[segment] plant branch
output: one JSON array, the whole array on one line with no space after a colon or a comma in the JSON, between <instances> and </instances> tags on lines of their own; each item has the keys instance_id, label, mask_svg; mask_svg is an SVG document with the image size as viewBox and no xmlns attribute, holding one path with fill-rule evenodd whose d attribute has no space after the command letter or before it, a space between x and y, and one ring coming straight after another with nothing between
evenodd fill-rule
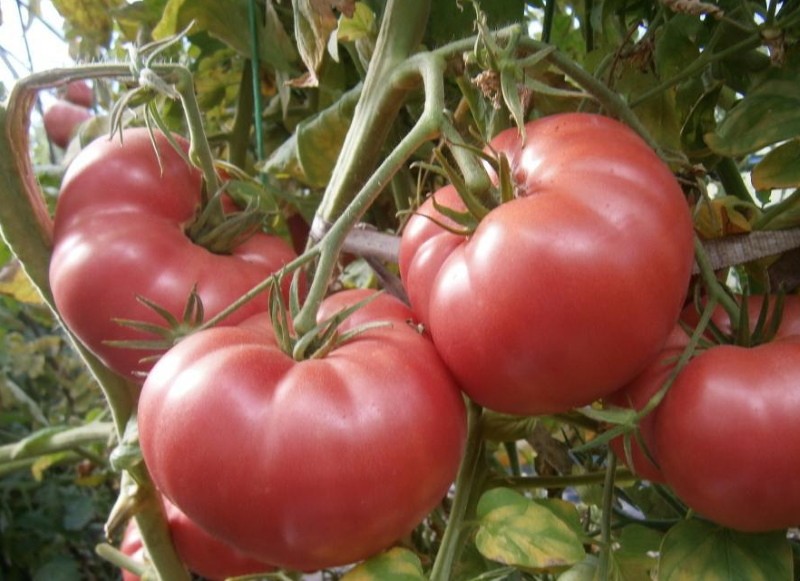
<instances>
[{"instance_id":1,"label":"plant branch","mask_svg":"<svg viewBox=\"0 0 800 581\"><path fill-rule=\"evenodd\" d=\"M320 260L304 306L295 318L295 326L298 332L306 333L316 325L316 313L325 295L330 278L335 268L338 255L347 236L394 175L403 165L414 151L438 134L441 121L444 98L443 75L445 64L443 60L428 53L423 53L408 60L403 66L396 70L390 82L396 86L418 76L422 77L425 93L425 103L423 112L418 121L397 146L371 175L355 197L347 206L319 243ZM312 227L312 238L320 229L324 232L326 224L318 214Z\"/></svg>"},{"instance_id":2,"label":"plant branch","mask_svg":"<svg viewBox=\"0 0 800 581\"><path fill-rule=\"evenodd\" d=\"M487 487L505 487L520 490L526 490L560 488L564 488L572 486L581 486L602 483L607 477L606 471L581 474L554 476L542 476L498 477L492 479L487 483ZM617 483L633 483L638 479L628 468L616 468L614 478Z\"/></svg>"},{"instance_id":3,"label":"plant branch","mask_svg":"<svg viewBox=\"0 0 800 581\"><path fill-rule=\"evenodd\" d=\"M465 531L465 520L470 511L475 507L471 506L476 490L482 485L479 478L484 460L484 443L481 425L482 408L470 400L468 404L468 438L465 451L455 485L455 495L449 517L440 548L438 552L429 577L430 581L449 581L452 577L453 567L463 546L463 535Z\"/></svg>"},{"instance_id":4,"label":"plant branch","mask_svg":"<svg viewBox=\"0 0 800 581\"><path fill-rule=\"evenodd\" d=\"M36 438L27 444L25 439L16 443L0 446L0 464L12 461L33 458L62 451L71 450L87 445L106 443L115 435L113 422L95 422L55 433L46 438Z\"/></svg>"}]
</instances>

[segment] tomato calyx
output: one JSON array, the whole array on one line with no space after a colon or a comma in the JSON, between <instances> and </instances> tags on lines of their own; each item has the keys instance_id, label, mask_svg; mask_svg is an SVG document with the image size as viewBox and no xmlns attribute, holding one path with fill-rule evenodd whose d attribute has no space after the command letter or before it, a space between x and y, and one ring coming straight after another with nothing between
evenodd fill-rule
<instances>
[{"instance_id":1,"label":"tomato calyx","mask_svg":"<svg viewBox=\"0 0 800 581\"><path fill-rule=\"evenodd\" d=\"M377 292L337 312L330 317L321 321L306 333L300 334L296 333L291 320L299 310L296 287L294 283L290 292L291 308L286 308L277 282L275 282L270 295L270 316L278 346L285 353L297 361L323 358L339 346L369 330L390 325L390 322L378 321L362 324L343 332L339 328L343 321L358 310L378 298L383 293Z\"/></svg>"},{"instance_id":2,"label":"tomato calyx","mask_svg":"<svg viewBox=\"0 0 800 581\"><path fill-rule=\"evenodd\" d=\"M265 213L249 202L244 209L237 209L232 212L225 212L224 196L227 196L226 189L226 183L214 194L201 210L192 224L187 227L186 234L194 243L205 248L215 254L231 254L231 252L261 230L266 217Z\"/></svg>"},{"instance_id":3,"label":"tomato calyx","mask_svg":"<svg viewBox=\"0 0 800 581\"><path fill-rule=\"evenodd\" d=\"M442 216L448 219L450 224L430 216L426 217L445 230L456 235L467 237L474 233L479 223L495 208L514 199L517 195L508 158L503 152L488 152L463 143L450 143L450 147L467 148L470 154L474 155L497 176L497 185L491 185L487 191L476 193L461 173L453 166L439 148L434 152L438 165L434 168L443 174L456 191L465 209L459 210L442 204L433 198L433 207Z\"/></svg>"},{"instance_id":4,"label":"tomato calyx","mask_svg":"<svg viewBox=\"0 0 800 581\"><path fill-rule=\"evenodd\" d=\"M775 294L757 295L759 299L755 304L751 304L751 300L757 296L744 295L738 297L731 294L731 298L736 307L735 311L727 313L729 325L723 320L721 325L713 319L709 320L704 332L711 338L707 341L709 347L716 345L732 345L749 348L772 342L779 336L779 330L783 321L784 309L786 302L786 293L782 290ZM699 314L705 308L700 298L696 296L694 302L694 308ZM754 306L758 307L758 315L754 319L752 311ZM691 332L690 326L685 326Z\"/></svg>"},{"instance_id":5,"label":"tomato calyx","mask_svg":"<svg viewBox=\"0 0 800 581\"><path fill-rule=\"evenodd\" d=\"M135 296L138 302L154 312L164 320L164 324L160 325L145 321L120 318L113 319L118 325L155 336L151 339L133 340L110 340L103 342L107 345L122 348L132 349L165 351L193 332L203 324L205 312L196 284L190 292L180 319L176 317L167 309L140 295ZM144 356L141 361L144 362L159 358L160 355Z\"/></svg>"}]
</instances>

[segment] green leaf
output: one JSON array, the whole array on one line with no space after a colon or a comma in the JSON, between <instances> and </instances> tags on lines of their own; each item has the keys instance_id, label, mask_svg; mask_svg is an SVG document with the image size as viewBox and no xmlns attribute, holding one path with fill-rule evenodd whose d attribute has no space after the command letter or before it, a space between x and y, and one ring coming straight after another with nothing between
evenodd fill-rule
<instances>
[{"instance_id":1,"label":"green leaf","mask_svg":"<svg viewBox=\"0 0 800 581\"><path fill-rule=\"evenodd\" d=\"M111 17L111 9L124 3L120 0L53 0L53 5L66 22L67 38L81 37L94 44L106 46L110 42L113 25Z\"/></svg>"},{"instance_id":2,"label":"green leaf","mask_svg":"<svg viewBox=\"0 0 800 581\"><path fill-rule=\"evenodd\" d=\"M332 105L319 113L302 121L291 136L259 167L260 171L280 177L291 177L313 187L323 187L327 185L351 122L356 104L360 95L360 85L346 93Z\"/></svg>"},{"instance_id":3,"label":"green leaf","mask_svg":"<svg viewBox=\"0 0 800 581\"><path fill-rule=\"evenodd\" d=\"M426 579L423 573L421 562L415 553L403 548L396 547L377 555L359 565L347 573L340 581L422 581Z\"/></svg>"},{"instance_id":4,"label":"green leaf","mask_svg":"<svg viewBox=\"0 0 800 581\"><path fill-rule=\"evenodd\" d=\"M623 527L619 540L619 549L613 552L612 556L619 579L627 581L635 581L641 579L651 579L651 572L657 568L657 555L663 536L659 531L637 524L633 524Z\"/></svg>"},{"instance_id":5,"label":"green leaf","mask_svg":"<svg viewBox=\"0 0 800 581\"><path fill-rule=\"evenodd\" d=\"M70 531L80 531L96 517L93 499L89 495L72 496L66 506L63 521L64 529Z\"/></svg>"},{"instance_id":6,"label":"green leaf","mask_svg":"<svg viewBox=\"0 0 800 581\"><path fill-rule=\"evenodd\" d=\"M714 152L725 156L734 157L753 152L772 144L794 138L800 134L800 79L770 79L757 87L733 107L714 132L706 135L706 142Z\"/></svg>"},{"instance_id":7,"label":"green leaf","mask_svg":"<svg viewBox=\"0 0 800 581\"><path fill-rule=\"evenodd\" d=\"M659 77L664 79L671 78L681 73L688 63L693 62L699 55L699 50L697 38L702 32L703 25L700 19L688 14L674 14L659 31L656 42L654 58Z\"/></svg>"},{"instance_id":8,"label":"green leaf","mask_svg":"<svg viewBox=\"0 0 800 581\"><path fill-rule=\"evenodd\" d=\"M476 15L473 3L469 0L436 0L431 3L431 13L428 24L427 37L427 42L434 46L439 46L454 39L467 37L475 33L474 23ZM523 20L526 2L522 0L505 0L498 2L481 2L480 7L487 17L487 23L492 28L496 28L506 24L519 22Z\"/></svg>"},{"instance_id":9,"label":"green leaf","mask_svg":"<svg viewBox=\"0 0 800 581\"><path fill-rule=\"evenodd\" d=\"M707 581L776 581L793 579L793 564L792 551L784 531L756 534L738 532L708 522L697 520L686 520L670 529L662 542L657 581L693 581L699 579Z\"/></svg>"},{"instance_id":10,"label":"green leaf","mask_svg":"<svg viewBox=\"0 0 800 581\"><path fill-rule=\"evenodd\" d=\"M67 555L61 555L54 558L38 568L33 576L33 581L79 581L82 577L79 565L74 558Z\"/></svg>"},{"instance_id":11,"label":"green leaf","mask_svg":"<svg viewBox=\"0 0 800 581\"><path fill-rule=\"evenodd\" d=\"M524 143L526 139L525 118L524 109L520 95L518 86L519 76L519 70L512 65L507 65L502 67L500 74L501 90L503 99L517 126L520 136L521 141Z\"/></svg>"},{"instance_id":12,"label":"green leaf","mask_svg":"<svg viewBox=\"0 0 800 581\"><path fill-rule=\"evenodd\" d=\"M777 147L768 153L753 169L751 175L752 183L755 189L760 190L783 188L800 187L800 141L792 140Z\"/></svg>"},{"instance_id":13,"label":"green leaf","mask_svg":"<svg viewBox=\"0 0 800 581\"><path fill-rule=\"evenodd\" d=\"M250 58L253 54L253 44L251 39L247 0L232 0L224 2L213 0L168 0L161 19L153 31L153 37L157 40L167 38L185 29L191 21L195 21L190 33L205 31L226 44L244 56ZM292 41L283 28L273 7L271 2L267 2L265 15L257 17L264 20L264 26L258 30L258 39L259 57L263 63L268 63L278 70L285 71L291 70L291 63L296 57Z\"/></svg>"},{"instance_id":14,"label":"green leaf","mask_svg":"<svg viewBox=\"0 0 800 581\"><path fill-rule=\"evenodd\" d=\"M480 525L475 542L480 552L487 558L500 563L531 570L556 570L570 566L582 560L585 556L581 535L574 527L578 520L574 507L563 502L533 501L512 490L504 488L495 488L485 493L478 502L477 513Z\"/></svg>"}]
</instances>

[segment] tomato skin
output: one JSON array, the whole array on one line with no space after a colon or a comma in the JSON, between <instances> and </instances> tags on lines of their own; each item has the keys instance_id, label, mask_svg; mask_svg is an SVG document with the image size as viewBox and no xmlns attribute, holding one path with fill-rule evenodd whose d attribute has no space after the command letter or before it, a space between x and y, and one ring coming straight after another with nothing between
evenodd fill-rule
<instances>
[{"instance_id":1,"label":"tomato skin","mask_svg":"<svg viewBox=\"0 0 800 581\"><path fill-rule=\"evenodd\" d=\"M800 468L800 398L797 391L797 379L800 375L800 336L750 348L726 345L716 346L700 354L682 370L656 412L654 430L656 453L664 477L683 501L698 513L720 524L746 532L760 532L800 525L800 491L796 484L796 476Z\"/></svg>"},{"instance_id":2,"label":"tomato skin","mask_svg":"<svg viewBox=\"0 0 800 581\"><path fill-rule=\"evenodd\" d=\"M135 380L152 365L139 360L158 351L123 348L106 344L106 340L153 340L153 335L121 326L116 319L129 319L164 325L163 319L136 299L137 295L151 300L180 318L191 291L196 284L208 319L296 256L290 246L278 237L258 233L228 255L215 254L193 243L183 232L198 211L202 184L199 172L185 164L160 133L156 138L163 166L162 172L146 129L125 130L122 143L97 139L77 156L64 176L54 219L54 248L50 266L50 280L56 304L65 323L92 352L117 373ZM266 310L266 301L256 299L228 317L223 323L233 325L256 313ZM178 138L184 148L188 143Z\"/></svg>"},{"instance_id":3,"label":"tomato skin","mask_svg":"<svg viewBox=\"0 0 800 581\"><path fill-rule=\"evenodd\" d=\"M400 269L415 312L430 331L439 352L467 394L476 402L496 411L514 414L540 414L561 412L592 402L630 381L657 355L678 318L686 292L693 258L693 231L688 207L673 175L648 146L627 127L608 118L587 114L567 114L550 116L527 124L527 144L521 145L516 129L501 133L489 147L508 156L518 197L490 211L471 236L458 242L423 216L412 216L401 241ZM428 199L419 213L438 214Z\"/></svg>"},{"instance_id":4,"label":"tomato skin","mask_svg":"<svg viewBox=\"0 0 800 581\"><path fill-rule=\"evenodd\" d=\"M273 571L274 568L244 554L234 547L219 540L201 528L192 521L173 504L164 499L165 516L175 550L190 571L212 581L219 581L231 577ZM145 551L136 521L132 519L125 531L120 549L124 553L140 561L145 560ZM122 571L123 581L139 581L139 577L128 571Z\"/></svg>"},{"instance_id":5,"label":"tomato skin","mask_svg":"<svg viewBox=\"0 0 800 581\"><path fill-rule=\"evenodd\" d=\"M63 95L64 99L74 104L88 109L93 106L94 98L93 90L88 82L84 81L72 81L66 85Z\"/></svg>"},{"instance_id":6,"label":"tomato skin","mask_svg":"<svg viewBox=\"0 0 800 581\"><path fill-rule=\"evenodd\" d=\"M201 526L260 559L285 568L307 571L359 561L387 547L414 528L443 499L457 471L466 436L465 407L459 391L430 341L407 324L412 312L391 296L382 295L344 322L341 332L365 322L387 321L391 324L370 329L330 351L324 358L296 362L278 349L267 315L258 315L236 327L215 328L191 335L168 352L153 369L142 389L138 416L142 453L157 487ZM369 295L369 291L345 291L324 302L320 317Z\"/></svg>"},{"instance_id":7,"label":"tomato skin","mask_svg":"<svg viewBox=\"0 0 800 581\"><path fill-rule=\"evenodd\" d=\"M631 382L607 397L604 402L612 405L640 410L644 408L652 397L662 388L672 373L690 338L680 325L676 325L669 337L661 353ZM647 454L643 450L632 433L630 437L630 450L631 470L642 478L657 483L664 483L665 479L658 465L654 463L655 449L654 422L655 409L639 421L639 434L647 449ZM627 460L622 436L612 439L609 445L619 460L627 463Z\"/></svg>"},{"instance_id":8,"label":"tomato skin","mask_svg":"<svg viewBox=\"0 0 800 581\"><path fill-rule=\"evenodd\" d=\"M67 147L75 134L79 125L93 116L92 112L84 107L76 105L67 101L57 100L44 112L43 121L45 132L49 140L54 144L63 149Z\"/></svg>"},{"instance_id":9,"label":"tomato skin","mask_svg":"<svg viewBox=\"0 0 800 581\"><path fill-rule=\"evenodd\" d=\"M667 341L660 355L650 363L644 371L631 382L605 399L606 403L622 407L631 407L637 410L641 410L664 384L691 338L680 323L674 329ZM775 340L789 339L800 335L800 295L790 295L785 297L781 322L775 334ZM642 478L654 482L666 482L662 472L641 449L637 442L632 440L630 446L631 458L633 465L629 467ZM640 433L651 457L655 456L655 423L657 408L641 420L639 427ZM753 295L746 298L751 332L755 330L765 296ZM717 306L710 319L723 334L731 334L731 324L727 313L721 306ZM680 321L690 329L694 329L699 321L700 315L694 305L690 304L683 309ZM620 461L626 461L622 438L615 438L609 444ZM770 298L769 317L774 314L775 298ZM743 299L739 297L737 301L741 303ZM707 339L712 338L709 332Z\"/></svg>"}]
</instances>

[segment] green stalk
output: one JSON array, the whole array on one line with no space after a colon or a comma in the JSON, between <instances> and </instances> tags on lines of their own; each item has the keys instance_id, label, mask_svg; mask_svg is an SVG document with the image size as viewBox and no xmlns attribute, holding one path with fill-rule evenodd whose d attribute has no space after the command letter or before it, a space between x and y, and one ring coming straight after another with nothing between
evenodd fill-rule
<instances>
[{"instance_id":1,"label":"green stalk","mask_svg":"<svg viewBox=\"0 0 800 581\"><path fill-rule=\"evenodd\" d=\"M726 193L746 202L753 203L754 201L742 178L742 176L735 161L728 157L722 157L715 168Z\"/></svg>"},{"instance_id":2,"label":"green stalk","mask_svg":"<svg viewBox=\"0 0 800 581\"><path fill-rule=\"evenodd\" d=\"M426 27L430 6L430 0L389 0L385 8L373 56L364 81L364 87L350 127L319 209L316 214L327 223L332 223L343 213L351 201L353 193L359 191L371 173L380 155L383 144L403 102L404 88L390 82L398 66L406 60L418 47Z\"/></svg>"},{"instance_id":3,"label":"green stalk","mask_svg":"<svg viewBox=\"0 0 800 581\"><path fill-rule=\"evenodd\" d=\"M254 118L253 79L252 67L248 66L249 61L246 61L242 73L239 86L239 93L233 125L228 141L228 162L240 168L244 168L247 161L247 153L250 137L252 122Z\"/></svg>"},{"instance_id":4,"label":"green stalk","mask_svg":"<svg viewBox=\"0 0 800 581\"><path fill-rule=\"evenodd\" d=\"M446 529L429 577L430 581L449 581L452 577L452 571L463 546L463 537L466 530L464 521L474 509L474 499L481 485L480 478L483 466L485 449L481 426L482 407L470 401L468 405L468 437L465 451L455 485L455 495Z\"/></svg>"},{"instance_id":5,"label":"green stalk","mask_svg":"<svg viewBox=\"0 0 800 581\"><path fill-rule=\"evenodd\" d=\"M205 134L203 119L203 114L199 106L194 89L194 83L192 74L186 67L174 66L171 72L176 77L175 87L181 99L190 139L190 158L200 169L206 183L206 191L211 195L219 189L219 182L211 150Z\"/></svg>"},{"instance_id":6,"label":"green stalk","mask_svg":"<svg viewBox=\"0 0 800 581\"><path fill-rule=\"evenodd\" d=\"M258 33L256 15L256 4L255 0L249 0L248 5L248 17L250 37L253 48L253 53L249 62L250 66L251 89L252 103L254 110L253 118L256 141L256 150L257 160L262 160L264 156L264 150L262 120L262 111L260 77L260 69L258 39Z\"/></svg>"},{"instance_id":7,"label":"green stalk","mask_svg":"<svg viewBox=\"0 0 800 581\"><path fill-rule=\"evenodd\" d=\"M684 80L697 76L709 65L744 51L756 48L761 45L762 41L760 33L755 33L749 35L742 40L721 51L715 53L703 52L699 57L680 72L674 76L660 83L654 87L633 99L630 104L630 108L634 108L648 99L658 95Z\"/></svg>"},{"instance_id":8,"label":"green stalk","mask_svg":"<svg viewBox=\"0 0 800 581\"><path fill-rule=\"evenodd\" d=\"M62 451L73 450L86 445L108 443L114 434L114 425L109 422L94 422L92 423L58 432L45 439L37 440L29 445L23 445L16 443L0 446L0 466L10 461L34 458L44 455Z\"/></svg>"},{"instance_id":9,"label":"green stalk","mask_svg":"<svg viewBox=\"0 0 800 581\"><path fill-rule=\"evenodd\" d=\"M602 511L600 524L601 540L601 548L599 557L598 570L600 579L606 579L610 578L611 566L612 539L611 537L611 517L613 512L614 492L616 469L616 455L609 449L607 456L607 463L603 488Z\"/></svg>"},{"instance_id":10,"label":"green stalk","mask_svg":"<svg viewBox=\"0 0 800 581\"><path fill-rule=\"evenodd\" d=\"M532 476L510 477L499 477L491 479L486 488L505 487L520 490L526 490L560 488L590 485L604 482L608 476L606 471L581 474L554 476ZM614 475L615 481L623 483L633 483L638 479L628 468L617 468Z\"/></svg>"},{"instance_id":11,"label":"green stalk","mask_svg":"<svg viewBox=\"0 0 800 581\"><path fill-rule=\"evenodd\" d=\"M700 270L701 276L705 284L708 295L715 300L718 301L728 314L731 322L736 322L740 320L739 308L735 301L726 290L720 281L718 280L711 264L700 240L695 237L695 258Z\"/></svg>"},{"instance_id":12,"label":"green stalk","mask_svg":"<svg viewBox=\"0 0 800 581\"><path fill-rule=\"evenodd\" d=\"M391 86L413 86L412 80L421 75L425 90L425 103L422 115L414 126L371 175L352 201L347 205L319 244L320 258L313 281L304 304L294 320L296 330L302 334L311 330L316 324L316 314L326 293L330 278L336 267L337 257L348 234L399 169L403 166L412 153L437 134L441 125L444 96L443 76L445 64L443 60L425 52L410 59L388 79L388 93L393 90Z\"/></svg>"},{"instance_id":13,"label":"green stalk","mask_svg":"<svg viewBox=\"0 0 800 581\"><path fill-rule=\"evenodd\" d=\"M519 39L519 46L534 51L549 50L544 59L559 69L572 79L580 87L597 99L600 105L607 110L609 114L621 120L633 129L656 151L661 153L660 147L650 134L629 105L623 98L598 79L584 69L572 59L558 50L552 50L552 45L522 35ZM446 58L456 56L464 52L473 50L477 37L472 37L467 39L456 41L436 49L434 53ZM506 39L519 34L519 25L512 25L499 30L495 34L495 38Z\"/></svg>"}]
</instances>

